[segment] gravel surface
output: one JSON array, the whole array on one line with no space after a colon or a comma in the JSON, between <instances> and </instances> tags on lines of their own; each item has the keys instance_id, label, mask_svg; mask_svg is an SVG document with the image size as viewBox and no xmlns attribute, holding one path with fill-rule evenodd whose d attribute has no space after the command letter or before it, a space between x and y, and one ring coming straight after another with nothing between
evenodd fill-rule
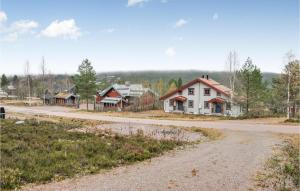
<instances>
[{"instance_id":1,"label":"gravel surface","mask_svg":"<svg viewBox=\"0 0 300 191\"><path fill-rule=\"evenodd\" d=\"M274 124L268 124L258 123L254 122L257 120L229 120L207 121L192 121L168 120L163 120L149 119L135 118L117 117L101 115L101 113L84 113L74 112L74 109L71 109L63 107L44 106L38 107L25 107L9 106L5 106L6 111L10 112L14 112L25 113L50 115L74 118L88 119L106 121L131 124L135 123L140 124L165 125L170 125L188 127L201 127L221 129L236 130L245 131L268 132L285 133L300 134L300 129L298 125Z\"/></svg>"},{"instance_id":2,"label":"gravel surface","mask_svg":"<svg viewBox=\"0 0 300 191\"><path fill-rule=\"evenodd\" d=\"M132 135L136 134L141 133L146 136L149 137L160 140L160 139L173 140L192 142L197 141L208 141L208 138L202 135L201 133L189 131L183 129L179 127L179 128L164 126L150 125L140 124L132 123L134 124L122 123L110 123L108 124L102 124L95 127L86 127L78 129L74 129L71 131L90 132L96 132L101 130L102 131L106 131L124 135Z\"/></svg>"},{"instance_id":3,"label":"gravel surface","mask_svg":"<svg viewBox=\"0 0 300 191\"><path fill-rule=\"evenodd\" d=\"M241 190L246 190L252 186L252 180L255 173L263 164L267 157L269 157L272 151L272 146L279 142L276 135L268 133L246 132L226 131L226 137L222 140L204 143L182 150L173 151L160 157L147 161L128 166L116 168L106 172L95 175L91 175L38 186L24 188L24 190L87 190L95 191L100 190L114 191L141 190L186 190L205 191L220 190L224 191Z\"/></svg>"}]
</instances>

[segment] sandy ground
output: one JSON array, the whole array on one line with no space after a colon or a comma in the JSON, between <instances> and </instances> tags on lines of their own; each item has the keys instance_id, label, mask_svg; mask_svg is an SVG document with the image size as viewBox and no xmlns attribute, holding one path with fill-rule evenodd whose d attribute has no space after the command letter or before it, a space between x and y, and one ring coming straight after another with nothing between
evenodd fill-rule
<instances>
[{"instance_id":1,"label":"sandy ground","mask_svg":"<svg viewBox=\"0 0 300 191\"><path fill-rule=\"evenodd\" d=\"M263 164L267 157L269 157L272 151L272 146L278 143L276 135L268 133L246 132L226 131L226 137L222 140L204 143L182 150L174 151L160 157L133 165L123 167L119 167L99 174L86 176L38 186L24 188L24 190L85 190L89 191L100 190L114 191L137 190L194 190L209 191L218 190L227 191L238 190L246 190L253 185L252 180L255 173Z\"/></svg>"}]
</instances>

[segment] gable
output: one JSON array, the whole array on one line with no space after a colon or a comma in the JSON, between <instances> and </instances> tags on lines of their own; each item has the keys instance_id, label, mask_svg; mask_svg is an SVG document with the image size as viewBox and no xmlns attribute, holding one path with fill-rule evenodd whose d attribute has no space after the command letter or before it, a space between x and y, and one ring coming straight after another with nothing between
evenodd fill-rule
<instances>
[{"instance_id":1,"label":"gable","mask_svg":"<svg viewBox=\"0 0 300 191\"><path fill-rule=\"evenodd\" d=\"M121 95L117 92L119 91L117 91L113 88L112 88L103 96L110 97L121 97Z\"/></svg>"},{"instance_id":2,"label":"gable","mask_svg":"<svg viewBox=\"0 0 300 191\"><path fill-rule=\"evenodd\" d=\"M213 80L208 80L204 78L197 78L185 84L179 88L161 97L160 100L163 100L177 93L181 92L186 89L198 83L203 84L209 87L210 88L214 89L214 90L227 96L230 96L229 88L226 87L220 84Z\"/></svg>"}]
</instances>

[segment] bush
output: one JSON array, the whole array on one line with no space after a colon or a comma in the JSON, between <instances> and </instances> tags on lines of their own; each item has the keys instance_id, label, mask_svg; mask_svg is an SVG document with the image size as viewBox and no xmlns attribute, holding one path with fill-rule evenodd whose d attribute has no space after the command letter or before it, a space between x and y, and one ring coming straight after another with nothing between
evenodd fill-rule
<instances>
[{"instance_id":1,"label":"bush","mask_svg":"<svg viewBox=\"0 0 300 191\"><path fill-rule=\"evenodd\" d=\"M98 135L90 133L83 133L69 130L83 127L77 124L44 122L37 123L33 120L25 121L25 124L16 125L14 120L3 120L1 123L1 163L2 167L1 172L1 189L14 189L27 183L41 183L48 182L52 180L59 180L79 174L86 174L99 172L99 170L113 167L124 164L128 164L137 161L141 161L158 155L179 145L183 145L183 142L168 140L156 140L145 137L141 134L134 136L113 136L105 134Z\"/></svg>"}]
</instances>

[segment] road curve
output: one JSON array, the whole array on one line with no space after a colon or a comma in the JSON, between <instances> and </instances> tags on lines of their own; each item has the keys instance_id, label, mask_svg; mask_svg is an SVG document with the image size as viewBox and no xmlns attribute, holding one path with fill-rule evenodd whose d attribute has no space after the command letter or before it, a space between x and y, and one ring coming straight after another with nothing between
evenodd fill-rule
<instances>
[{"instance_id":1,"label":"road curve","mask_svg":"<svg viewBox=\"0 0 300 191\"><path fill-rule=\"evenodd\" d=\"M16 113L39 114L72 118L85 119L107 121L111 122L126 123L150 124L161 125L170 125L186 127L200 127L221 129L228 130L242 131L263 132L283 133L294 134L300 134L300 127L297 125L273 124L263 124L251 122L243 120L230 120L208 121L198 121L176 120L163 120L140 118L118 117L113 116L101 115L101 113L87 113L71 112L73 111L68 109L64 111L60 110L51 109L51 107L27 107L9 106L5 106L7 113L16 112Z\"/></svg>"}]
</instances>

